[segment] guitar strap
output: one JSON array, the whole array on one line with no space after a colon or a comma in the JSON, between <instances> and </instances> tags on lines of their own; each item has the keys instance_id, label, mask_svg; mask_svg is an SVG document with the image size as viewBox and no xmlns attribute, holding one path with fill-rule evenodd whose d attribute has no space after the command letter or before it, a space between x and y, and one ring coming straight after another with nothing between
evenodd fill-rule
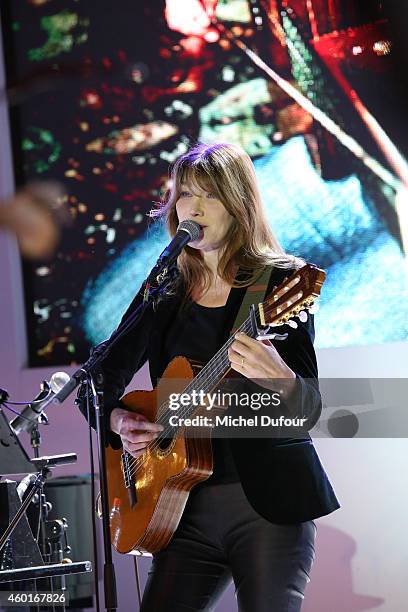
<instances>
[{"instance_id":1,"label":"guitar strap","mask_svg":"<svg viewBox=\"0 0 408 612\"><path fill-rule=\"evenodd\" d=\"M234 334L249 316L250 306L253 304L257 305L264 301L272 269L273 269L273 265L268 265L253 285L248 286L246 291L240 308L237 315L231 331L231 335Z\"/></svg>"}]
</instances>

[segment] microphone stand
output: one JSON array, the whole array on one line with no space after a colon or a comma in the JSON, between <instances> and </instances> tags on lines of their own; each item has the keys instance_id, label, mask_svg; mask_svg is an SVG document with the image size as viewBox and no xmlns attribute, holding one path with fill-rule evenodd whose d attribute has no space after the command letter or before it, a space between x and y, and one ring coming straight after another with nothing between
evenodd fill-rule
<instances>
[{"instance_id":1,"label":"microphone stand","mask_svg":"<svg viewBox=\"0 0 408 612\"><path fill-rule=\"evenodd\" d=\"M142 318L149 307L153 305L174 278L176 266L168 267L160 257L145 282L145 288L143 301L135 310L117 329L109 339L97 346L88 360L73 374L71 378L57 394L48 403L61 403L82 383L88 384L88 388L91 392L95 411L98 446L100 477L104 554L104 584L105 606L107 612L115 612L117 608L116 582L111 547L108 496L108 486L106 474L105 431L103 393L103 375L99 369L93 376L93 372L106 357L119 340L125 336Z\"/></svg>"}]
</instances>

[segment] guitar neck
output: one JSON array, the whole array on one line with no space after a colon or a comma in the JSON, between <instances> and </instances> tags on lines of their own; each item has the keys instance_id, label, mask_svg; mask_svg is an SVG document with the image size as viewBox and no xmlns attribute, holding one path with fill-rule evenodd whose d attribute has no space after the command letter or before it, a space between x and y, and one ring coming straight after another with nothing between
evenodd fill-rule
<instances>
[{"instance_id":1,"label":"guitar neck","mask_svg":"<svg viewBox=\"0 0 408 612\"><path fill-rule=\"evenodd\" d=\"M272 292L263 303L259 304L257 308L251 307L250 315L238 329L252 338L256 337L259 329L281 325L300 313L302 309L309 309L319 295L326 273L312 264L307 264L300 269L296 270L277 287ZM234 333L208 363L203 367L199 373L185 388L182 393L193 397L194 393L205 397L216 389L220 382L228 373L231 369L227 351L234 340ZM168 418L171 413L168 401L160 406L158 413L159 417L158 421L164 425L168 426ZM183 407L183 416L188 418L200 408L194 401Z\"/></svg>"},{"instance_id":2,"label":"guitar neck","mask_svg":"<svg viewBox=\"0 0 408 612\"><path fill-rule=\"evenodd\" d=\"M228 354L228 350L234 339L233 334L212 358L188 384L181 393L194 397L194 393L204 395L209 394L215 390L221 381L231 370ZM169 402L165 402L160 407L158 413L159 417L157 421L168 428L169 416L175 413L169 409ZM237 331L242 331L251 337L255 337L256 333L252 325L250 318L248 317ZM183 417L190 418L200 407L193 403L187 406L183 406Z\"/></svg>"},{"instance_id":3,"label":"guitar neck","mask_svg":"<svg viewBox=\"0 0 408 612\"><path fill-rule=\"evenodd\" d=\"M231 369L228 354L228 350L234 340L235 333L234 335L230 336L226 342L206 365L202 369L197 376L193 379L188 387L201 389L206 393L211 392L228 373ZM254 338L255 334L251 324L250 318L247 318L237 331L241 331Z\"/></svg>"}]
</instances>

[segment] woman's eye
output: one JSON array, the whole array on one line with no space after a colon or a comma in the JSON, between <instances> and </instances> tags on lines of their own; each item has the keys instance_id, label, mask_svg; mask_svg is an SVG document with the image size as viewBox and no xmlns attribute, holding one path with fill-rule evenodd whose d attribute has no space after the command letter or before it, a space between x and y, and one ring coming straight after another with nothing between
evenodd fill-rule
<instances>
[{"instance_id":1,"label":"woman's eye","mask_svg":"<svg viewBox=\"0 0 408 612\"><path fill-rule=\"evenodd\" d=\"M187 191L181 191L180 193L180 197L186 197L190 195L191 194Z\"/></svg>"}]
</instances>

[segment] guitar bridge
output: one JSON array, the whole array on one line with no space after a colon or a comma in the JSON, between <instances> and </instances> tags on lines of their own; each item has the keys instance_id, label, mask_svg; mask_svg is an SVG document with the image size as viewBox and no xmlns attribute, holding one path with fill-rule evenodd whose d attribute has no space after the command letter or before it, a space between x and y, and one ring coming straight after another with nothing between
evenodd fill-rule
<instances>
[{"instance_id":1,"label":"guitar bridge","mask_svg":"<svg viewBox=\"0 0 408 612\"><path fill-rule=\"evenodd\" d=\"M128 452L124 451L121 456L121 465L124 482L125 486L127 490L128 494L129 503L132 509L136 505L137 501L137 496L134 476L132 473L132 467L129 460L130 456Z\"/></svg>"}]
</instances>

